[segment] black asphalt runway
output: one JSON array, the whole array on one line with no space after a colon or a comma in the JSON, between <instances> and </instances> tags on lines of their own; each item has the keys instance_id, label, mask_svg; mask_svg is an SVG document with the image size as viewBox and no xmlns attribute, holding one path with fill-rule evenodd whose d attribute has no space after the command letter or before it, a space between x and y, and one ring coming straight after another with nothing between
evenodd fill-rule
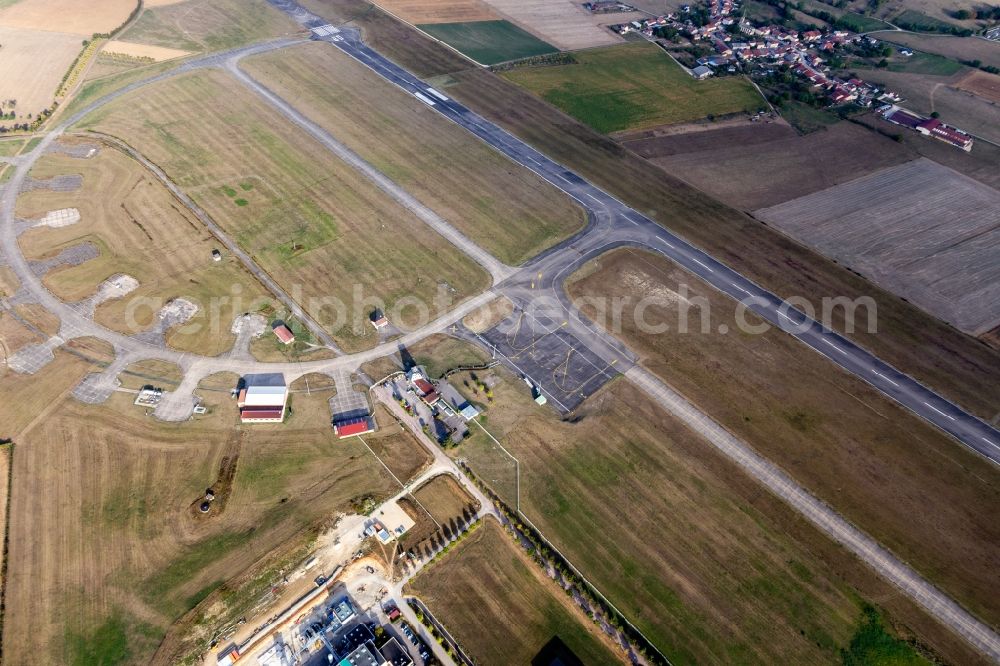
<instances>
[{"instance_id":1,"label":"black asphalt runway","mask_svg":"<svg viewBox=\"0 0 1000 666\"><path fill-rule=\"evenodd\" d=\"M604 236L615 234L626 243L645 247L662 254L732 298L747 303L750 309L905 407L995 463L1000 463L1000 432L842 336L824 327L783 300L644 216L515 137L442 93L364 44L357 29L332 27L313 37L331 44L425 104L461 126L516 162L531 170L578 202L596 217L610 220L610 230L601 231ZM545 254L548 277L568 275L567 268L578 263L578 252ZM305 11L289 0L269 0L311 29L323 26L327 22ZM520 274L509 280L513 286L534 274L536 266L530 263Z\"/></svg>"}]
</instances>

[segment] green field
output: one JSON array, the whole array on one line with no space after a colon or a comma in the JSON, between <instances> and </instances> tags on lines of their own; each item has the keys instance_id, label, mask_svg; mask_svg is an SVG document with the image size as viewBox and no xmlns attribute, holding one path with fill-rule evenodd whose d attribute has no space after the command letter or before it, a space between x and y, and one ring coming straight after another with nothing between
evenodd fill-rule
<instances>
[{"instance_id":1,"label":"green field","mask_svg":"<svg viewBox=\"0 0 1000 666\"><path fill-rule=\"evenodd\" d=\"M941 32L948 33L961 27L952 23L941 20L911 9L907 9L902 12L891 19L894 24L904 29L916 31L935 32Z\"/></svg>"},{"instance_id":2,"label":"green field","mask_svg":"<svg viewBox=\"0 0 1000 666\"><path fill-rule=\"evenodd\" d=\"M579 61L575 64L517 69L502 75L538 95L584 123L603 133L639 129L756 109L763 105L763 100L749 82L741 78L713 79L698 81L689 76L656 46L644 42L591 50L573 55Z\"/></svg>"},{"instance_id":3,"label":"green field","mask_svg":"<svg viewBox=\"0 0 1000 666\"><path fill-rule=\"evenodd\" d=\"M541 569L522 554L513 540L491 518L468 536L443 559L423 572L410 583L407 592L417 594L477 664L527 664L553 636L557 636L586 664L610 664L622 661L599 638L595 628L584 623L584 617L559 590L556 583L544 577Z\"/></svg>"},{"instance_id":4,"label":"green field","mask_svg":"<svg viewBox=\"0 0 1000 666\"><path fill-rule=\"evenodd\" d=\"M470 58L484 65L488 65L550 53L558 52L557 48L537 38L504 19L496 21L480 21L457 23L425 24L417 26L423 31L451 46Z\"/></svg>"},{"instance_id":5,"label":"green field","mask_svg":"<svg viewBox=\"0 0 1000 666\"><path fill-rule=\"evenodd\" d=\"M964 66L951 59L936 54L916 52L911 57L902 56L894 57L887 67L888 71L937 76L950 76L962 70Z\"/></svg>"},{"instance_id":6,"label":"green field","mask_svg":"<svg viewBox=\"0 0 1000 666\"><path fill-rule=\"evenodd\" d=\"M0 157L7 157L16 154L24 144L24 140L19 138L9 139L0 140Z\"/></svg>"}]
</instances>

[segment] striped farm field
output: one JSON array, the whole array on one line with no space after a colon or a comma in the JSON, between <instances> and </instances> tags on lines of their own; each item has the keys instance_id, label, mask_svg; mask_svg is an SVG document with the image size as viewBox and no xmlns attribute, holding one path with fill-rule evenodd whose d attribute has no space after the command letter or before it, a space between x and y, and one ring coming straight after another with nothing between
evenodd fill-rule
<instances>
[{"instance_id":1,"label":"striped farm field","mask_svg":"<svg viewBox=\"0 0 1000 666\"><path fill-rule=\"evenodd\" d=\"M325 44L311 43L248 59L243 67L270 89L295 103L296 107L335 136L496 257L509 264L519 264L579 230L584 224L583 212L572 200L524 167L513 162L461 128L443 118L409 94L403 93L352 59Z\"/></svg>"}]
</instances>

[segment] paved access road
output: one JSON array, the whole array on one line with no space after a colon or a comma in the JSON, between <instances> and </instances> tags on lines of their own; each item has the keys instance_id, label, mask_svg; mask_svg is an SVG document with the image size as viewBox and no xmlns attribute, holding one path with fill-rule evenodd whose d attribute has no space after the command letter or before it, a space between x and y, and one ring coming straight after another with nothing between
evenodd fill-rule
<instances>
[{"instance_id":1,"label":"paved access road","mask_svg":"<svg viewBox=\"0 0 1000 666\"><path fill-rule=\"evenodd\" d=\"M364 44L355 29L345 28L318 38L328 42L472 133L511 159L521 164L567 194L600 219L610 219L612 233L624 242L655 250L731 297L747 304L748 308L921 417L995 463L1000 464L1000 432L849 340L823 326L783 300L585 180L497 126L427 84ZM561 276L566 275L565 267L579 264L579 257L572 253L554 252L541 259Z\"/></svg>"}]
</instances>

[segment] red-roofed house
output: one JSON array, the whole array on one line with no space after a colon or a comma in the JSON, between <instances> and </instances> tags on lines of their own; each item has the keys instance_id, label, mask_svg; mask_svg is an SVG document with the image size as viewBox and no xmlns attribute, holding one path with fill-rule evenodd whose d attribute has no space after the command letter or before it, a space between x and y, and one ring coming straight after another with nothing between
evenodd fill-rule
<instances>
[{"instance_id":1,"label":"red-roofed house","mask_svg":"<svg viewBox=\"0 0 1000 666\"><path fill-rule=\"evenodd\" d=\"M272 329L277 338L285 345L292 344L295 340L295 336L285 324L279 324Z\"/></svg>"}]
</instances>

